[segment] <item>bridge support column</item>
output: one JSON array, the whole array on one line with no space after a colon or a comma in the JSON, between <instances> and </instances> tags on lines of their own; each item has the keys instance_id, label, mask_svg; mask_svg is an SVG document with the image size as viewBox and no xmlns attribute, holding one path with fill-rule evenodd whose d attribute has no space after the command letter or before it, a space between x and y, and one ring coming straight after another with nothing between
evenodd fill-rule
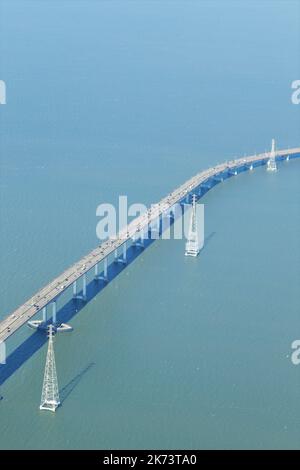
<instances>
[{"instance_id":1,"label":"bridge support column","mask_svg":"<svg viewBox=\"0 0 300 470\"><path fill-rule=\"evenodd\" d=\"M151 239L159 239L160 235L161 216L159 216L151 222L150 227L150 235ZM142 239L142 244L137 246L144 246L143 241Z\"/></svg>"},{"instance_id":2,"label":"bridge support column","mask_svg":"<svg viewBox=\"0 0 300 470\"><path fill-rule=\"evenodd\" d=\"M109 281L108 280L108 259L107 256L104 260L103 276L99 278L105 282Z\"/></svg>"},{"instance_id":3,"label":"bridge support column","mask_svg":"<svg viewBox=\"0 0 300 470\"><path fill-rule=\"evenodd\" d=\"M118 248L116 248L114 252L114 262L117 263L118 259Z\"/></svg>"},{"instance_id":4,"label":"bridge support column","mask_svg":"<svg viewBox=\"0 0 300 470\"><path fill-rule=\"evenodd\" d=\"M134 243L135 246L137 247L144 248L144 235L142 231L139 236L136 239Z\"/></svg>"},{"instance_id":5,"label":"bridge support column","mask_svg":"<svg viewBox=\"0 0 300 470\"><path fill-rule=\"evenodd\" d=\"M127 244L126 241L123 245L123 252L122 261L125 265L127 262Z\"/></svg>"},{"instance_id":6,"label":"bridge support column","mask_svg":"<svg viewBox=\"0 0 300 470\"><path fill-rule=\"evenodd\" d=\"M57 308L56 301L53 301L52 304L52 323L55 325L57 322Z\"/></svg>"},{"instance_id":7,"label":"bridge support column","mask_svg":"<svg viewBox=\"0 0 300 470\"><path fill-rule=\"evenodd\" d=\"M122 254L119 258L118 255L117 250L115 250L115 257L114 261L117 263L122 264L127 264L127 244L125 241L122 246Z\"/></svg>"},{"instance_id":8,"label":"bridge support column","mask_svg":"<svg viewBox=\"0 0 300 470\"><path fill-rule=\"evenodd\" d=\"M95 266L95 277L94 275L95 280L99 280L100 279L99 270L99 265L98 262Z\"/></svg>"},{"instance_id":9,"label":"bridge support column","mask_svg":"<svg viewBox=\"0 0 300 470\"><path fill-rule=\"evenodd\" d=\"M47 321L47 307L45 306L42 311L42 316L43 314L42 318L42 322L45 324Z\"/></svg>"},{"instance_id":10,"label":"bridge support column","mask_svg":"<svg viewBox=\"0 0 300 470\"><path fill-rule=\"evenodd\" d=\"M83 283L82 296L83 300L86 300L86 273L84 273L83 276Z\"/></svg>"},{"instance_id":11,"label":"bridge support column","mask_svg":"<svg viewBox=\"0 0 300 470\"><path fill-rule=\"evenodd\" d=\"M55 331L58 332L69 332L73 330L73 327L67 324L63 323L61 323L61 324L57 322L57 306L56 301L55 299L52 303L52 325ZM46 325L44 325L40 327L43 329L46 330Z\"/></svg>"},{"instance_id":12,"label":"bridge support column","mask_svg":"<svg viewBox=\"0 0 300 470\"><path fill-rule=\"evenodd\" d=\"M83 286L82 290L82 294L81 296L78 292L77 285L77 281L76 279L73 283L73 299L76 300L81 300L85 301L86 299L86 273L84 273L82 277Z\"/></svg>"},{"instance_id":13,"label":"bridge support column","mask_svg":"<svg viewBox=\"0 0 300 470\"><path fill-rule=\"evenodd\" d=\"M77 296L77 281L75 280L73 284L73 298L76 298Z\"/></svg>"}]
</instances>

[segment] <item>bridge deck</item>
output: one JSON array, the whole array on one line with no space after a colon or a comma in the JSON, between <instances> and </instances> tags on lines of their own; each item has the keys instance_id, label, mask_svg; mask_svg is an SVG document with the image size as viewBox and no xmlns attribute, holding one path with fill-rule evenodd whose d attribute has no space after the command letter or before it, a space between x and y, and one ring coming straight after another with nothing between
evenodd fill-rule
<instances>
[{"instance_id":1,"label":"bridge deck","mask_svg":"<svg viewBox=\"0 0 300 470\"><path fill-rule=\"evenodd\" d=\"M35 315L44 307L56 299L63 292L84 274L91 270L95 265L103 260L128 240L132 239L136 234L146 228L150 223L155 221L162 214L167 211L176 203L180 202L190 193L201 184L213 177L225 171L237 168L243 165L257 162L261 162L265 163L269 157L270 153L264 153L223 163L197 174L172 192L153 207L146 212L135 219L126 227L119 232L116 239L110 239L104 242L69 268L40 290L8 316L0 323L0 341L4 341L8 338ZM300 152L300 147L298 148L276 151L276 157L299 154Z\"/></svg>"}]
</instances>

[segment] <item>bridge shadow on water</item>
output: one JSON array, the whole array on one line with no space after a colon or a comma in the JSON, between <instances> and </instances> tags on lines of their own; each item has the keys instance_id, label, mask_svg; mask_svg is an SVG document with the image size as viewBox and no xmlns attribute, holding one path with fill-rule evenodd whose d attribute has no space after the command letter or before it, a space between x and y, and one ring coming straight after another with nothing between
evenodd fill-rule
<instances>
[{"instance_id":1,"label":"bridge shadow on water","mask_svg":"<svg viewBox=\"0 0 300 470\"><path fill-rule=\"evenodd\" d=\"M86 300L73 299L70 286L70 300L57 311L57 319L58 323L68 323L111 282L129 265L134 262L137 257L142 254L144 250L148 248L157 239L144 239L144 248L132 245L127 248L127 264L115 263L112 259L108 267L108 276L109 282L94 279L89 282L87 286L87 293ZM4 384L13 374L47 342L47 336L45 330L31 330L27 326L29 333L32 331L29 337L24 340L17 348L13 350L6 360L6 364L0 366L0 386ZM49 319L47 324L51 324L51 319ZM56 334L72 334L70 333L58 333ZM41 311L36 314L41 316ZM0 394L0 401L3 398Z\"/></svg>"},{"instance_id":2,"label":"bridge shadow on water","mask_svg":"<svg viewBox=\"0 0 300 470\"><path fill-rule=\"evenodd\" d=\"M68 323L111 282L129 265L134 262L136 258L142 254L145 249L146 249L156 241L156 238L149 238L144 240L144 247L130 245L127 249L126 255L127 259L127 264L116 263L111 259L108 268L108 282L93 279L88 283L86 300L73 299L71 292L72 287L69 288L71 298L57 311L57 319L58 323ZM11 376L47 342L47 336L44 330L30 330L34 332L20 344L7 358L6 364L1 366L0 371L0 386L4 384ZM63 400L68 396L82 378L83 374L87 372L93 364L92 362L87 368L82 371L68 384L61 391ZM206 237L204 246L210 242L216 232L212 232ZM170 226L174 224L174 220L171 220ZM51 324L51 317L47 322ZM0 396L0 402L3 397ZM36 315L41 314L39 311Z\"/></svg>"}]
</instances>

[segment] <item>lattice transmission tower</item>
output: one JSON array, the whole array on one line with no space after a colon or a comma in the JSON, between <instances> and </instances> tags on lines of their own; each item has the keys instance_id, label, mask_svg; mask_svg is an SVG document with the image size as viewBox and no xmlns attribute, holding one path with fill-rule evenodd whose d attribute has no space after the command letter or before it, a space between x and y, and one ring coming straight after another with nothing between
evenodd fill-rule
<instances>
[{"instance_id":1,"label":"lattice transmission tower","mask_svg":"<svg viewBox=\"0 0 300 470\"><path fill-rule=\"evenodd\" d=\"M277 166L275 156L276 155L275 150L275 141L276 140L272 139L272 146L270 155L269 159L267 163L267 170L270 171L277 171Z\"/></svg>"},{"instance_id":2,"label":"lattice transmission tower","mask_svg":"<svg viewBox=\"0 0 300 470\"><path fill-rule=\"evenodd\" d=\"M59 393L57 376L56 369L54 350L53 343L53 338L54 332L52 323L50 324L48 338L49 336L48 345L48 349L46 361L44 377L40 408L40 410L47 410L55 412L57 407L60 405Z\"/></svg>"},{"instance_id":3,"label":"lattice transmission tower","mask_svg":"<svg viewBox=\"0 0 300 470\"><path fill-rule=\"evenodd\" d=\"M196 206L196 196L194 193L192 201L192 209L189 230L188 237L185 248L185 255L188 256L192 256L196 257L199 253L200 249L198 233L197 227Z\"/></svg>"}]
</instances>

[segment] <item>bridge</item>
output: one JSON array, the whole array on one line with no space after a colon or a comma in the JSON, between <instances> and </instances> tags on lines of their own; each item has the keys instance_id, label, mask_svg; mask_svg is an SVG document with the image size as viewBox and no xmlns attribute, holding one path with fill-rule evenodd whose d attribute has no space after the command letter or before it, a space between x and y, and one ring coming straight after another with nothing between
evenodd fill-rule
<instances>
[{"instance_id":1,"label":"bridge","mask_svg":"<svg viewBox=\"0 0 300 470\"><path fill-rule=\"evenodd\" d=\"M193 196L199 199L210 189L215 185L228 178L248 170L253 170L256 166L266 165L272 157L272 151L264 153L228 161L198 173L135 219L119 232L116 238L105 241L62 273L36 293L24 303L0 322L0 341L5 341L26 323L30 321L38 312L43 311L43 320L30 323L37 327L47 324L47 306L52 305L52 323L58 330L65 327L57 324L56 309L56 300L68 287L73 286L73 297L85 300L86 296L86 274L94 268L96 280L102 279L106 283L108 279L108 268L109 256L113 254L115 260L126 264L127 243L143 239L143 235L153 223L158 225L163 217L168 214L176 203L190 203ZM300 147L276 151L273 155L275 162L300 157ZM80 278L82 282L82 288L79 295L77 284ZM122 249L122 257L118 257L118 248ZM103 270L100 274L100 263L103 263Z\"/></svg>"}]
</instances>

